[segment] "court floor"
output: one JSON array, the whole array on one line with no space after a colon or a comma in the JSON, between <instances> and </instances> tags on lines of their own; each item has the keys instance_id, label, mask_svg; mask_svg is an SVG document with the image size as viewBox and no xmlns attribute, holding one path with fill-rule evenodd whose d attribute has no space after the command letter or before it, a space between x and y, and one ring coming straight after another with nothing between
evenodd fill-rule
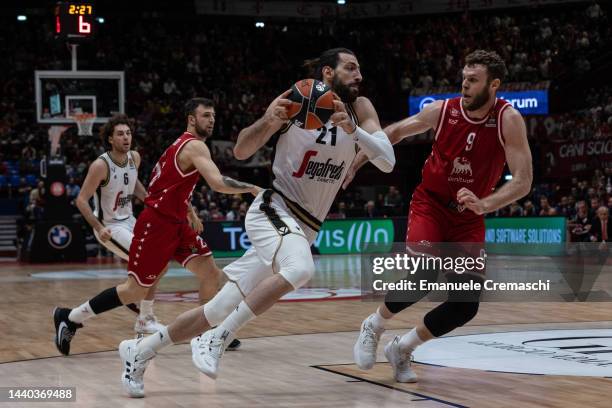
<instances>
[{"instance_id":1,"label":"court floor","mask_svg":"<svg viewBox=\"0 0 612 408\"><path fill-rule=\"evenodd\" d=\"M376 309L376 303L359 300L360 270L359 256L317 256L317 274L306 288L292 295L239 332L244 346L237 351L226 353L218 381L209 380L192 366L188 344L175 345L163 351L150 366L145 377L146 399L133 401L123 394L120 383L121 365L116 351L119 341L133 336L134 313L122 308L93 319L74 337L71 357L60 356L53 345L52 308L57 305L72 306L125 279L124 263L94 261L84 264L25 265L9 262L0 264L2 336L0 340L0 387L27 386L76 386L77 401L70 403L45 403L44 406L92 407L101 406L144 407L200 406L215 407L273 406L310 407L336 406L345 407L441 407L446 406L501 407L609 407L612 390L612 302L484 302L478 316L468 325L440 339L427 343L415 353L415 369L421 380L415 384L396 384L382 351L387 341L411 328L436 303L424 302L415 305L392 321L381 342L377 365L370 371L361 371L352 362L352 349L362 319ZM161 283L155 306L156 313L162 322L167 322L183 311L195 306L196 279L175 264ZM513 270L540 273L552 264L548 260L523 257L507 262ZM0 402L0 406L37 406L41 404Z\"/></svg>"}]
</instances>

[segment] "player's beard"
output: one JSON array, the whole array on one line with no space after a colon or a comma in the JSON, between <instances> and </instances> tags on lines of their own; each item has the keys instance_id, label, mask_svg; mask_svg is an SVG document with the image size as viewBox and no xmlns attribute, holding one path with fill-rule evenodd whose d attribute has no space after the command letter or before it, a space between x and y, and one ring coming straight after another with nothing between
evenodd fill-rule
<instances>
[{"instance_id":1,"label":"player's beard","mask_svg":"<svg viewBox=\"0 0 612 408\"><path fill-rule=\"evenodd\" d=\"M355 101L359 94L359 89L351 87L342 83L338 78L339 77L334 77L332 81L332 89L340 98L344 102L351 103Z\"/></svg>"},{"instance_id":2,"label":"player's beard","mask_svg":"<svg viewBox=\"0 0 612 408\"><path fill-rule=\"evenodd\" d=\"M485 105L490 99L491 95L490 95L488 87L485 87L482 92L472 96L472 102L468 105L464 105L464 108L468 111L475 111L479 109Z\"/></svg>"},{"instance_id":3,"label":"player's beard","mask_svg":"<svg viewBox=\"0 0 612 408\"><path fill-rule=\"evenodd\" d=\"M195 130L198 136L205 139L211 136L212 132L208 131L207 129L200 127L196 122L195 129Z\"/></svg>"}]
</instances>

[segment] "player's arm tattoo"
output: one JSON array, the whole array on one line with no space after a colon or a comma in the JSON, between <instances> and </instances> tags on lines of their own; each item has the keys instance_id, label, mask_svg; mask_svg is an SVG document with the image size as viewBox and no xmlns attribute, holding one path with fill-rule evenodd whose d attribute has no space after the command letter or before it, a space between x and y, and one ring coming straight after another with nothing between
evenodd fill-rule
<instances>
[{"instance_id":1,"label":"player's arm tattoo","mask_svg":"<svg viewBox=\"0 0 612 408\"><path fill-rule=\"evenodd\" d=\"M241 189L249 189L254 187L254 185L236 180L232 178L226 176L222 176L223 183L227 186L229 187Z\"/></svg>"}]
</instances>

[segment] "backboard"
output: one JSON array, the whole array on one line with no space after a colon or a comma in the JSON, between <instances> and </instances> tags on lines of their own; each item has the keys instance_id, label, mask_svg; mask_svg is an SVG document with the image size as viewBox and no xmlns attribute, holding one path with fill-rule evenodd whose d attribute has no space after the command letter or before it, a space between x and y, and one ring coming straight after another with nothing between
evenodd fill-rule
<instances>
[{"instance_id":1,"label":"backboard","mask_svg":"<svg viewBox=\"0 0 612 408\"><path fill-rule=\"evenodd\" d=\"M125 113L125 88L123 71L35 71L35 95L37 122L45 124L59 124L74 123L73 114L78 113L91 113L96 115L95 123L106 123L111 116L117 113Z\"/></svg>"}]
</instances>

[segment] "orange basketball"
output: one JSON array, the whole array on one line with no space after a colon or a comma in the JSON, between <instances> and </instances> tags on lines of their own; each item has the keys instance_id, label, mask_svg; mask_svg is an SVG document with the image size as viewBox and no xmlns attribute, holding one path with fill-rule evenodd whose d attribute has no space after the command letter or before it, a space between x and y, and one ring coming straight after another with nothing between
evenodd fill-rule
<instances>
[{"instance_id":1,"label":"orange basketball","mask_svg":"<svg viewBox=\"0 0 612 408\"><path fill-rule=\"evenodd\" d=\"M288 116L294 125L304 129L317 129L322 127L327 123L334 112L333 95L331 88L320 81L315 79L304 79L295 83L291 88L292 92L287 98L293 102L288 108Z\"/></svg>"}]
</instances>

